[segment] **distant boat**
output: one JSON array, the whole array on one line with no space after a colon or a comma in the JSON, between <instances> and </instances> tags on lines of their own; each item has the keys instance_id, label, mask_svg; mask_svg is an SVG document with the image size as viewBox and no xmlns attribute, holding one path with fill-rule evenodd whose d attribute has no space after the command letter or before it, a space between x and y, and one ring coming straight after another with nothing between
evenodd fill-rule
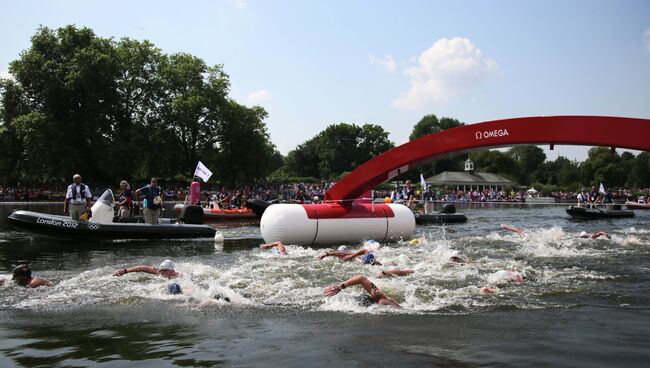
<instances>
[{"instance_id":1,"label":"distant boat","mask_svg":"<svg viewBox=\"0 0 650 368\"><path fill-rule=\"evenodd\" d=\"M269 203L260 199L255 198L247 201L247 208L229 209L221 209L217 203L212 201L209 203L207 207L203 207L203 220L206 221L253 220L260 218L265 210L269 205ZM175 212L180 216L186 206L183 204L176 204L174 207Z\"/></svg>"},{"instance_id":2,"label":"distant boat","mask_svg":"<svg viewBox=\"0 0 650 368\"><path fill-rule=\"evenodd\" d=\"M572 217L579 218L587 219L608 218L621 218L632 217L634 216L634 212L630 210L625 210L621 209L621 205L615 204L616 205L606 206L601 208L595 207L589 207L575 206L573 205L566 209L567 214L571 215Z\"/></svg>"},{"instance_id":3,"label":"distant boat","mask_svg":"<svg viewBox=\"0 0 650 368\"><path fill-rule=\"evenodd\" d=\"M650 204L633 202L629 201L625 203L625 204L628 209L648 210L650 210Z\"/></svg>"},{"instance_id":4,"label":"distant boat","mask_svg":"<svg viewBox=\"0 0 650 368\"><path fill-rule=\"evenodd\" d=\"M556 201L554 197L531 196L530 196L528 196L524 198L524 202L527 203L555 203Z\"/></svg>"},{"instance_id":5,"label":"distant boat","mask_svg":"<svg viewBox=\"0 0 650 368\"><path fill-rule=\"evenodd\" d=\"M416 224L421 225L426 224L459 223L466 222L467 218L464 214L460 213L456 213L456 209L454 205L450 203L446 203L441 211L437 213L427 214L414 213Z\"/></svg>"}]
</instances>

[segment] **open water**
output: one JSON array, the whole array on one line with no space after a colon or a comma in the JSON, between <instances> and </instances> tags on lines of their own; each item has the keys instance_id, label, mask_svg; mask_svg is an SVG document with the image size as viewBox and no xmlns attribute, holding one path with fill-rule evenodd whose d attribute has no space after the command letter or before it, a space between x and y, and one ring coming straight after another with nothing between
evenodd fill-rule
<instances>
[{"instance_id":1,"label":"open water","mask_svg":"<svg viewBox=\"0 0 650 368\"><path fill-rule=\"evenodd\" d=\"M14 206L0 204L0 277L10 278L10 269L20 261L30 261L34 274L52 280L56 285L50 288L25 289L8 282L0 287L0 367L25 366L64 367L70 366L145 367L188 366L345 366L443 366L448 367L503 366L604 367L647 366L650 358L650 211L639 211L633 219L570 221L562 206L482 206L459 208L470 218L467 224L417 227L417 245L407 241L382 245L376 254L385 266L370 266L328 258L318 262L314 258L326 249L288 245L288 257L259 249L260 231L256 225L222 227L226 242L221 246L210 240L103 243L66 242L32 237L8 229L5 219ZM361 289L354 286L329 299L322 295L323 288L358 274L368 275L384 293L400 302L402 309L360 305ZM112 277L113 270L139 264L159 265L164 258L171 258L183 276L179 279L184 295L165 294L167 280L143 273ZM494 295L481 295L479 289L491 281L496 270L514 268L528 277L524 284L503 286ZM400 266L415 269L414 275L396 278L374 278L377 271ZM605 230L613 239L587 240L577 236L582 231ZM497 229L502 222L525 228L526 238ZM32 210L56 213L62 209L60 205L23 205ZM456 264L448 261L453 251L458 251L474 263ZM215 296L229 297L229 303Z\"/></svg>"}]
</instances>

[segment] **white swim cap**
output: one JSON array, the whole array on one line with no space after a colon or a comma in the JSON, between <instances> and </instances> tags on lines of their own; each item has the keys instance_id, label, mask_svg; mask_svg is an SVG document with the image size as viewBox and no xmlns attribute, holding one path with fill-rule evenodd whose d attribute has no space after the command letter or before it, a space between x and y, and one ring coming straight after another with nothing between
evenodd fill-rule
<instances>
[{"instance_id":1,"label":"white swim cap","mask_svg":"<svg viewBox=\"0 0 650 368\"><path fill-rule=\"evenodd\" d=\"M583 231L580 233L580 237L587 237L588 235L586 231Z\"/></svg>"},{"instance_id":2,"label":"white swim cap","mask_svg":"<svg viewBox=\"0 0 650 368\"><path fill-rule=\"evenodd\" d=\"M342 245L338 247L338 251L347 251L348 249L348 247L344 245Z\"/></svg>"},{"instance_id":3,"label":"white swim cap","mask_svg":"<svg viewBox=\"0 0 650 368\"><path fill-rule=\"evenodd\" d=\"M175 269L175 264L171 261L172 260L166 259L160 264L159 269L164 270L162 269L173 270Z\"/></svg>"}]
</instances>

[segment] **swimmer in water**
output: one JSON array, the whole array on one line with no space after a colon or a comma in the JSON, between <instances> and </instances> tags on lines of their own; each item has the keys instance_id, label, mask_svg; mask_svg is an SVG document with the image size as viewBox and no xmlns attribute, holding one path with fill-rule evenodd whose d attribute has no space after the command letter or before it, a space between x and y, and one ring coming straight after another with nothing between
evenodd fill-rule
<instances>
[{"instance_id":1,"label":"swimmer in water","mask_svg":"<svg viewBox=\"0 0 650 368\"><path fill-rule=\"evenodd\" d=\"M350 286L357 285L361 285L368 294L369 296L369 301L381 305L386 305L401 308L399 304L394 300L386 297L381 290L364 275L358 275L347 280L340 284L332 285L324 289L324 296L331 297L337 294L342 290Z\"/></svg>"},{"instance_id":2,"label":"swimmer in water","mask_svg":"<svg viewBox=\"0 0 650 368\"><path fill-rule=\"evenodd\" d=\"M45 279L38 277L33 277L32 275L30 266L27 264L20 264L13 269L12 280L18 285L27 287L31 288L35 288L41 286L53 286L53 283Z\"/></svg>"},{"instance_id":3,"label":"swimmer in water","mask_svg":"<svg viewBox=\"0 0 650 368\"><path fill-rule=\"evenodd\" d=\"M473 263L474 262L470 260L463 257L457 250L453 250L449 259L451 262L461 264L469 263Z\"/></svg>"},{"instance_id":4,"label":"swimmer in water","mask_svg":"<svg viewBox=\"0 0 650 368\"><path fill-rule=\"evenodd\" d=\"M386 277L401 276L406 276L414 273L415 272L411 269L388 269L390 270L385 270L381 271L375 275L378 278Z\"/></svg>"},{"instance_id":5,"label":"swimmer in water","mask_svg":"<svg viewBox=\"0 0 650 368\"><path fill-rule=\"evenodd\" d=\"M526 279L526 277L517 271L512 269L504 269L496 272L488 277L489 284L486 286L480 289L481 294L490 294L494 293L498 290L498 286L509 284L519 284L523 283Z\"/></svg>"},{"instance_id":6,"label":"swimmer in water","mask_svg":"<svg viewBox=\"0 0 650 368\"><path fill-rule=\"evenodd\" d=\"M336 251L329 251L320 255L315 259L321 260L327 257L336 257L344 261L350 261L359 257L359 259L362 263L372 265L381 265L381 263L375 259L375 257L373 253L367 249L363 248L355 252L352 252L341 247Z\"/></svg>"},{"instance_id":7,"label":"swimmer in water","mask_svg":"<svg viewBox=\"0 0 650 368\"><path fill-rule=\"evenodd\" d=\"M131 267L117 270L113 273L113 276L122 276L128 273L138 272L142 272L157 275L171 279L180 276L180 273L175 271L175 265L170 259L165 259L158 268L153 267L144 265L136 266Z\"/></svg>"},{"instance_id":8,"label":"swimmer in water","mask_svg":"<svg viewBox=\"0 0 650 368\"><path fill-rule=\"evenodd\" d=\"M585 238L596 239L602 236L608 238L606 239L611 239L611 236L605 232L603 231L598 231L590 234L585 231L582 231L579 236L581 238Z\"/></svg>"},{"instance_id":9,"label":"swimmer in water","mask_svg":"<svg viewBox=\"0 0 650 368\"><path fill-rule=\"evenodd\" d=\"M526 237L525 236L525 234L524 230L518 227L505 224L501 224L500 227L500 229L507 230L513 232L517 234L522 238Z\"/></svg>"},{"instance_id":10,"label":"swimmer in water","mask_svg":"<svg viewBox=\"0 0 650 368\"><path fill-rule=\"evenodd\" d=\"M283 243L279 241L274 242L266 244L261 244L260 247L262 249L271 249L276 248L279 253L284 255L288 255L288 253Z\"/></svg>"}]
</instances>

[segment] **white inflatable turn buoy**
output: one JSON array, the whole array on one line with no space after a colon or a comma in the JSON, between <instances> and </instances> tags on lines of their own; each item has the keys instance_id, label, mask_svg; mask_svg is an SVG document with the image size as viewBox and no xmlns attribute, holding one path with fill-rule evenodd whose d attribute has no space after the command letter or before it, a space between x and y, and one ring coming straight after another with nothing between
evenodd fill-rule
<instances>
[{"instance_id":1,"label":"white inflatable turn buoy","mask_svg":"<svg viewBox=\"0 0 650 368\"><path fill-rule=\"evenodd\" d=\"M270 243L276 241L280 241L286 244L297 244L306 245L319 244L323 245L341 243L352 243L372 239L381 242L389 242L412 238L415 228L415 219L412 211L404 205L398 204L382 204L356 203L349 204L331 203L323 204L275 204L268 207L265 211L260 221L260 229L265 242Z\"/></svg>"}]
</instances>

